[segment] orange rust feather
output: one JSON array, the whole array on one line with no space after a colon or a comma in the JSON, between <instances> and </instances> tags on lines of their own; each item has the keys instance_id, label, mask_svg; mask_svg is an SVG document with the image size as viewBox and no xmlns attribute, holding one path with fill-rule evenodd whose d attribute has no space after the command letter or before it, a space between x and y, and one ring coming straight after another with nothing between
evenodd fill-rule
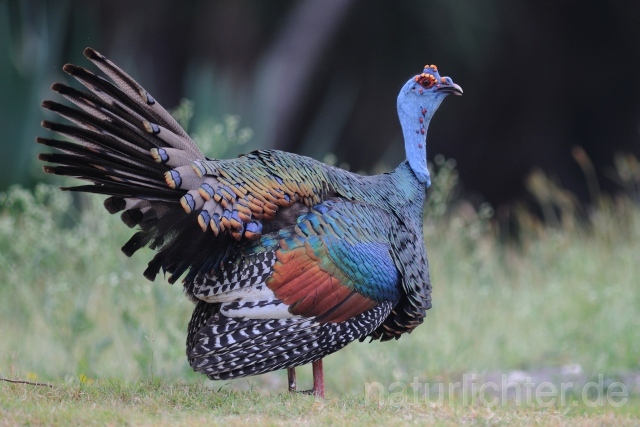
<instances>
[{"instance_id":1,"label":"orange rust feather","mask_svg":"<svg viewBox=\"0 0 640 427\"><path fill-rule=\"evenodd\" d=\"M315 289L314 292L301 299L292 306L290 311L294 314L299 314L307 316L316 316L324 314L332 308L341 302L353 292L345 286L340 285L337 280L333 280L329 277L322 286Z\"/></svg>"},{"instance_id":2,"label":"orange rust feather","mask_svg":"<svg viewBox=\"0 0 640 427\"><path fill-rule=\"evenodd\" d=\"M277 261L273 268L274 272L267 282L267 286L274 292L275 296L289 306L289 313L310 317L319 316L323 322L338 322L346 320L374 307L376 302L352 290L342 281L350 280L339 271L332 272L324 269L320 259L308 242L303 245L292 249L281 249L276 252Z\"/></svg>"},{"instance_id":3,"label":"orange rust feather","mask_svg":"<svg viewBox=\"0 0 640 427\"><path fill-rule=\"evenodd\" d=\"M303 274L306 274L309 269L314 267L319 268L317 266L317 262L308 258L302 258L300 257L286 264L279 264L279 263L274 266L274 277L278 277L278 280L286 281L291 280Z\"/></svg>"},{"instance_id":4,"label":"orange rust feather","mask_svg":"<svg viewBox=\"0 0 640 427\"><path fill-rule=\"evenodd\" d=\"M302 301L308 297L311 300L317 303L321 298L321 294L332 292L331 277L325 272L321 270L320 274L316 274L302 285L294 289L294 293L288 295L289 302L288 304L294 305L302 303Z\"/></svg>"},{"instance_id":5,"label":"orange rust feather","mask_svg":"<svg viewBox=\"0 0 640 427\"><path fill-rule=\"evenodd\" d=\"M285 303L290 304L297 300L291 298L293 294L302 291L301 297L307 293L306 288L310 285L315 285L317 281L326 280L326 273L316 266L308 270L303 275L294 275L294 276L278 286L278 284L271 285L268 281L267 285L273 290L277 297L284 301Z\"/></svg>"},{"instance_id":6,"label":"orange rust feather","mask_svg":"<svg viewBox=\"0 0 640 427\"><path fill-rule=\"evenodd\" d=\"M322 317L322 321L335 323L344 321L348 319L356 316L376 306L376 302L358 293L354 292L331 312L327 312L325 316Z\"/></svg>"}]
</instances>

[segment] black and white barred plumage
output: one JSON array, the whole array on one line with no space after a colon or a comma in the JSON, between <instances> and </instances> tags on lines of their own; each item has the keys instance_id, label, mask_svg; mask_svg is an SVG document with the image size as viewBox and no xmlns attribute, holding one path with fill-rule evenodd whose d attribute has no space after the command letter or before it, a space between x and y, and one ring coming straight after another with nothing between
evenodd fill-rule
<instances>
[{"instance_id":1,"label":"black and white barred plumage","mask_svg":"<svg viewBox=\"0 0 640 427\"><path fill-rule=\"evenodd\" d=\"M199 301L191 320L187 342L187 355L192 368L215 380L223 380L260 374L277 370L296 367L317 361L330 354L341 349L351 342L368 336L392 310L392 303L381 304L347 321L338 323L322 323L304 317L276 319L266 319L228 318L217 311L219 305Z\"/></svg>"}]
</instances>

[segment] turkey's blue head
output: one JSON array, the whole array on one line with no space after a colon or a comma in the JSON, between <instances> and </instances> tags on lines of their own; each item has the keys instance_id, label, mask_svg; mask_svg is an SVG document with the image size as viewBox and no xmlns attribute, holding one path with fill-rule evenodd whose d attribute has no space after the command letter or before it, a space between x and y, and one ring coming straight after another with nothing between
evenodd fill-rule
<instances>
[{"instance_id":1,"label":"turkey's blue head","mask_svg":"<svg viewBox=\"0 0 640 427\"><path fill-rule=\"evenodd\" d=\"M461 87L453 82L450 77L441 77L435 65L426 65L422 73L412 78L404 85L399 94L397 102L398 113L403 131L407 158L411 167L419 181L428 187L431 183L426 160L426 135L429 122L442 101L448 94L462 95L463 91Z\"/></svg>"}]
</instances>

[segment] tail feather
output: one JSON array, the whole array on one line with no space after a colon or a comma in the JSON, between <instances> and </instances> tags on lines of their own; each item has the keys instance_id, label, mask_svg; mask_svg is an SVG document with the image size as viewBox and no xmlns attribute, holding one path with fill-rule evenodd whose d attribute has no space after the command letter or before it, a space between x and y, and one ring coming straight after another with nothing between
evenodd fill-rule
<instances>
[{"instance_id":1,"label":"tail feather","mask_svg":"<svg viewBox=\"0 0 640 427\"><path fill-rule=\"evenodd\" d=\"M165 127L147 121L143 121L142 124L146 132L154 135L164 142L163 147L173 147L182 153L182 156L189 159L189 161L184 163L185 165L202 158L197 155L197 153L192 152L191 148L194 144L190 140L186 140Z\"/></svg>"},{"instance_id":2,"label":"tail feather","mask_svg":"<svg viewBox=\"0 0 640 427\"><path fill-rule=\"evenodd\" d=\"M61 187L61 190L66 191L82 192L114 196L121 196L117 199L125 199L130 198L150 200L163 201L169 203L175 203L176 193L181 193L176 190L161 190L150 188L144 188L138 187L134 189L126 185L104 184L102 185L86 185L70 187ZM55 174L60 169L44 167L45 172ZM175 210L184 214L182 208L177 205ZM112 198L110 203L116 205L116 200ZM120 200L118 204L122 203Z\"/></svg>"},{"instance_id":3,"label":"tail feather","mask_svg":"<svg viewBox=\"0 0 640 427\"><path fill-rule=\"evenodd\" d=\"M130 157L126 157L115 152L102 149L97 149L92 147L88 144L84 145L75 144L70 142L37 137L36 142L53 148L63 153L72 155L77 158L103 160L109 162L115 163L122 167L133 168L140 173L155 176L166 171L166 168L160 165L149 165L134 159ZM50 161L43 158L38 154L39 159L45 161Z\"/></svg>"},{"instance_id":4,"label":"tail feather","mask_svg":"<svg viewBox=\"0 0 640 427\"><path fill-rule=\"evenodd\" d=\"M63 164L59 166L45 168L45 172L67 176L74 176L79 178L106 185L112 182L120 183L124 186L128 187L133 186L137 186L136 191L147 188L154 189L165 192L161 185L153 182L145 181L143 177L140 177L116 170L110 170L103 166L96 168L89 166L68 166Z\"/></svg>"},{"instance_id":5,"label":"tail feather","mask_svg":"<svg viewBox=\"0 0 640 427\"><path fill-rule=\"evenodd\" d=\"M152 116L152 120L183 138L190 143L187 149L195 158L204 158L203 154L196 146L188 135L177 122L160 104L155 101L151 95L126 73L111 61L91 48L86 48L84 52L85 56L89 59L109 77L114 81L119 88L123 90L130 100L133 100L144 108Z\"/></svg>"},{"instance_id":6,"label":"tail feather","mask_svg":"<svg viewBox=\"0 0 640 427\"><path fill-rule=\"evenodd\" d=\"M103 156L92 156L93 158L86 156L70 154L46 153L42 153L37 156L39 160L52 163L56 163L60 165L83 168L82 167L96 168L122 180L133 184L135 181L139 181L141 185L146 185L161 188L166 188L165 181L158 181L158 174L153 172L131 166L130 163L124 164L105 159Z\"/></svg>"},{"instance_id":7,"label":"tail feather","mask_svg":"<svg viewBox=\"0 0 640 427\"><path fill-rule=\"evenodd\" d=\"M72 64L67 64L63 67L63 71L72 76L87 88L93 92L93 94L103 101L102 106L106 104L106 108L118 116L135 116L137 121L146 120L155 121L159 118L152 114L149 108L145 108L145 103L136 100L131 98L116 86L102 77L98 76L83 68ZM141 94L137 94L134 98L139 98ZM124 110L124 114L118 112ZM92 98L86 97L87 101Z\"/></svg>"},{"instance_id":8,"label":"tail feather","mask_svg":"<svg viewBox=\"0 0 640 427\"><path fill-rule=\"evenodd\" d=\"M188 189L185 185L199 186L199 179L189 164L193 161L206 159L187 134L163 107L145 90L121 69L93 49L88 48L83 52L112 82L81 67L69 64L62 68L89 90L79 90L61 83L52 84L52 89L71 102L73 106L45 100L41 105L73 123L65 125L44 120L41 126L70 139L72 142L37 137L37 142L55 149L58 153L41 154L38 159L50 163L43 168L48 173L71 176L88 181L93 184L62 188L66 190L110 195L103 204L110 213L119 213L125 225L140 228L121 249L129 256L146 245L159 250L143 274L152 281L161 270L173 274L168 280L172 283L189 268L199 271L202 267L219 264L227 252L224 248L229 238L212 239L212 232L203 232L197 221L197 212L187 213L179 201Z\"/></svg>"},{"instance_id":9,"label":"tail feather","mask_svg":"<svg viewBox=\"0 0 640 427\"><path fill-rule=\"evenodd\" d=\"M53 101L44 101L41 106L56 113L83 128L94 132L111 136L115 138L122 144L124 144L148 156L150 149L158 147L157 143L162 141L154 142L143 129L143 125L141 121L139 127L135 127L135 123L132 123L119 119L106 120L84 111L78 110Z\"/></svg>"},{"instance_id":10,"label":"tail feather","mask_svg":"<svg viewBox=\"0 0 640 427\"><path fill-rule=\"evenodd\" d=\"M97 149L104 149L114 154L141 160L145 163L145 168L149 161L150 156L138 147L131 146L129 143L111 135L99 133L88 129L75 126L51 122L47 121L43 121L41 125L45 128L67 137L85 147ZM164 170L168 170L165 166Z\"/></svg>"},{"instance_id":11,"label":"tail feather","mask_svg":"<svg viewBox=\"0 0 640 427\"><path fill-rule=\"evenodd\" d=\"M124 108L115 102L111 103L106 102L100 97L95 95L91 92L87 92L81 91L61 83L54 83L51 87L52 90L60 94L78 107L102 119L109 119L115 117L121 117L130 123L141 122L144 117L127 108Z\"/></svg>"}]
</instances>

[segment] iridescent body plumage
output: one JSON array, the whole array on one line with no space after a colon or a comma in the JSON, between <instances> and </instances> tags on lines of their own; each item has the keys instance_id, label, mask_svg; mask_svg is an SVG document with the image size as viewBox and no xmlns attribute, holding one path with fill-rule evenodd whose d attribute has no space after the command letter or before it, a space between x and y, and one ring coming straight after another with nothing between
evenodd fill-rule
<instances>
[{"instance_id":1,"label":"iridescent body plumage","mask_svg":"<svg viewBox=\"0 0 640 427\"><path fill-rule=\"evenodd\" d=\"M214 379L237 378L317 362L356 339L396 339L420 325L431 304L431 286L422 229L425 194L430 182L426 161L426 129L433 114L447 93L463 93L449 78L440 77L434 65L426 67L423 73L406 82L397 100L408 159L390 173L364 177L299 155L273 150L260 150L229 160L207 159L175 120L145 90L108 59L88 47L84 54L116 84L69 64L63 68L91 91L80 91L59 83L52 87L80 109L45 100L43 106L70 120L75 126L43 121L43 126L69 138L74 142L37 138L39 142L57 149L60 153L39 155L40 159L56 165L44 167L46 172L77 177L92 182L69 190L106 194L105 206L110 213L120 212L124 224L140 229L121 249L129 256L146 245L158 251L143 274L152 281L160 271L169 272L172 284L182 275L185 294L196 303L187 336L187 355L192 368Z\"/></svg>"}]
</instances>

